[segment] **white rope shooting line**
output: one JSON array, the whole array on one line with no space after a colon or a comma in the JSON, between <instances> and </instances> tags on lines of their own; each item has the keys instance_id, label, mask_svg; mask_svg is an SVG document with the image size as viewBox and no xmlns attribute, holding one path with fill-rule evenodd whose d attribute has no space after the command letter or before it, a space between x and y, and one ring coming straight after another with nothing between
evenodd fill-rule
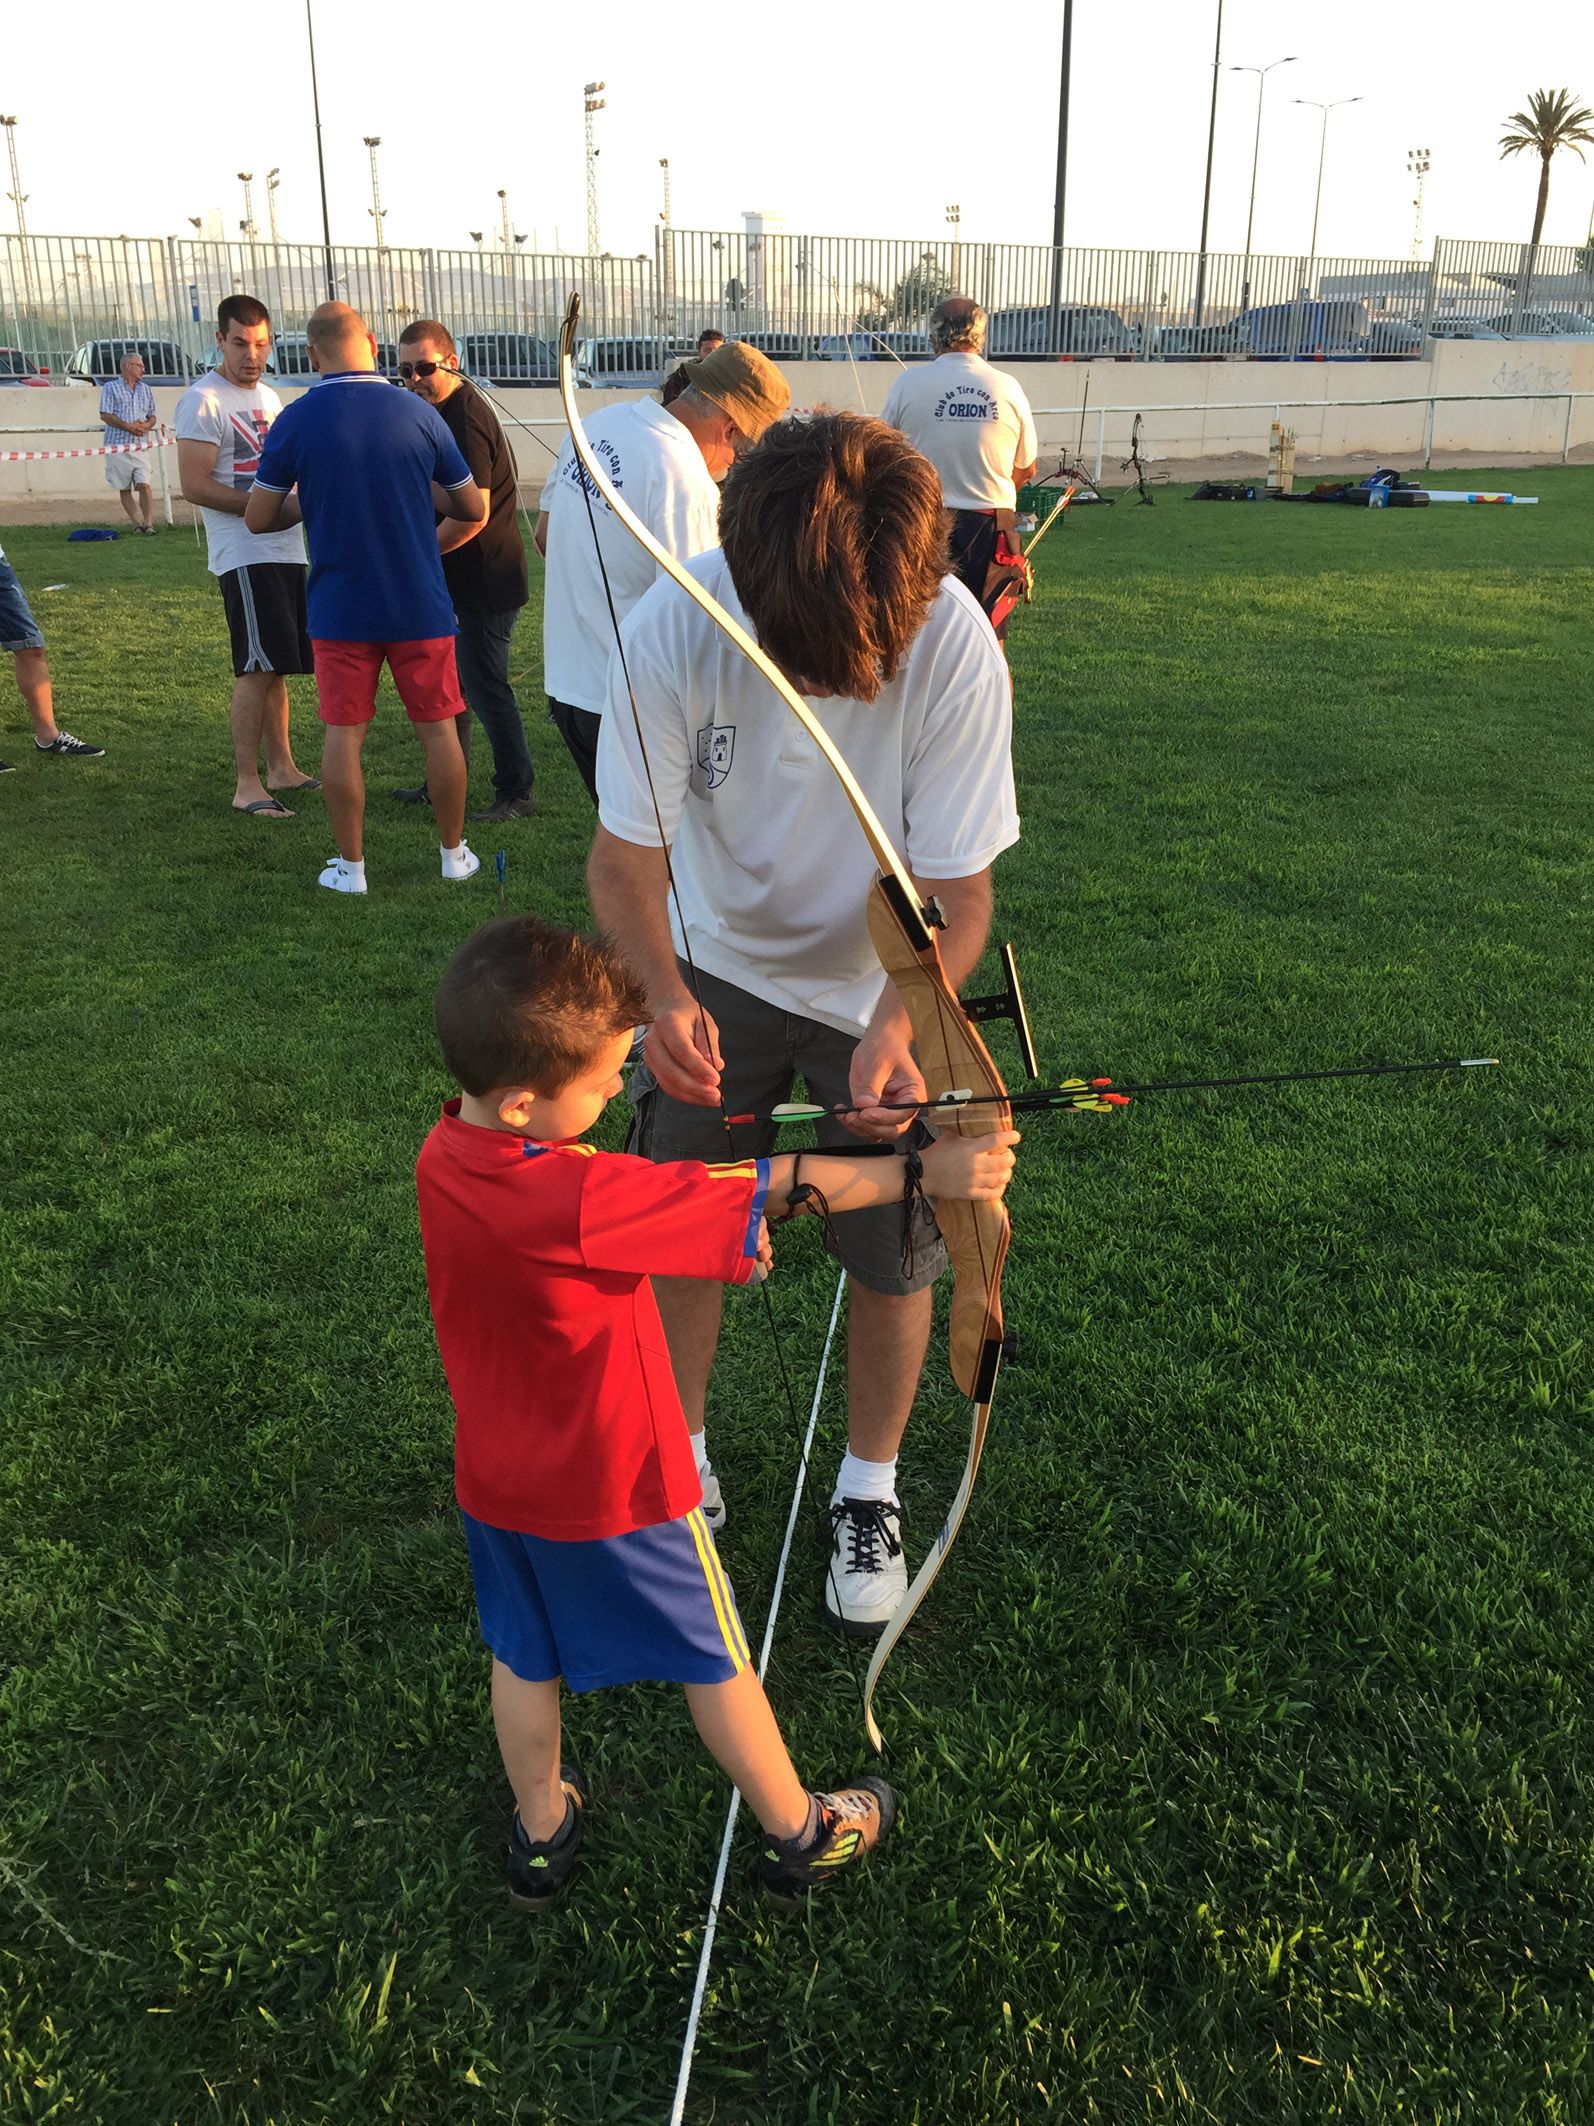
<instances>
[{"instance_id":1,"label":"white rope shooting line","mask_svg":"<svg viewBox=\"0 0 1594 2126\"><path fill-rule=\"evenodd\" d=\"M735 1828L742 1798L733 1788L711 1893L699 1961L670 2116L670 2126L682 2126L700 2021ZM843 1269L839 1276L818 1372L810 1416L801 1451L788 1520L773 1587L769 1613L761 1645L757 1672L761 1684L765 1678L780 1606L788 1561L804 1498L812 1448L847 1276Z\"/></svg>"}]
</instances>

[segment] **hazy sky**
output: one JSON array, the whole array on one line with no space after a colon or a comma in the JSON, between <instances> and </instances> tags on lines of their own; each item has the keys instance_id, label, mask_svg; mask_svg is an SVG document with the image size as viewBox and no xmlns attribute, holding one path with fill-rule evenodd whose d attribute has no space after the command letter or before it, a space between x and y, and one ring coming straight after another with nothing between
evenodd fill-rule
<instances>
[{"instance_id":1,"label":"hazy sky","mask_svg":"<svg viewBox=\"0 0 1594 2126\"><path fill-rule=\"evenodd\" d=\"M495 0L415 12L353 0L316 0L316 31L333 240L369 241L367 133L378 134L388 242L468 247L472 228L496 229L499 186L507 188L516 226L546 247L584 248L583 82L604 77L608 107L598 118L603 247L619 254L650 250L661 202L659 157L669 157L677 227L734 230L748 207L780 213L794 232L935 237L955 200L964 240L1048 241L1051 232L1061 0L979 9L962 0L826 0L726 16L729 30L658 0L566 8ZM1256 65L1297 54L1268 78L1254 248L1304 252L1310 233L1320 117L1289 99L1364 97L1331 115L1319 252L1404 257L1413 239L1408 149L1431 149L1423 234L1525 240L1531 229L1537 158L1498 159L1503 120L1537 88L1565 87L1594 103L1594 10L1583 0L1225 0L1224 61ZM320 235L303 7L191 5L154 11L97 0L30 6L11 0L0 45L0 108L13 114L34 233L188 234L187 217L219 208L232 235L244 211L237 170L254 170L256 220L265 233L264 172L279 164L282 234L308 241ZM1216 0L1076 0L1067 239L1072 244L1197 248ZM1256 105L1255 75L1221 76L1211 248L1243 249ZM1582 242L1594 212L1594 166L1564 151L1554 165L1546 241Z\"/></svg>"}]
</instances>

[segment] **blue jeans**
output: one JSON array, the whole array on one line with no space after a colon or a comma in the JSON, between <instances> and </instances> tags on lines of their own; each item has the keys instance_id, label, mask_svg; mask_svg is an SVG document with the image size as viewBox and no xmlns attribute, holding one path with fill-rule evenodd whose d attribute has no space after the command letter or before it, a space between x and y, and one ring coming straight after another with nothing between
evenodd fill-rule
<instances>
[{"instance_id":1,"label":"blue jeans","mask_svg":"<svg viewBox=\"0 0 1594 2126\"><path fill-rule=\"evenodd\" d=\"M455 646L459 682L469 710L481 723L493 753L495 801L516 800L531 795L535 775L520 708L509 678L510 644L521 609L500 613L469 613L458 616L458 633ZM468 760L470 716L456 719L462 747Z\"/></svg>"}]
</instances>

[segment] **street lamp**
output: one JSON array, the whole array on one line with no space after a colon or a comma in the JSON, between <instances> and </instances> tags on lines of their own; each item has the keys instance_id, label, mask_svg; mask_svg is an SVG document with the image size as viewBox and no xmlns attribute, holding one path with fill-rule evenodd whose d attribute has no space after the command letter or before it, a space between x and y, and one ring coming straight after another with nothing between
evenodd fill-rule
<instances>
[{"instance_id":1,"label":"street lamp","mask_svg":"<svg viewBox=\"0 0 1594 2126\"><path fill-rule=\"evenodd\" d=\"M585 165L586 178L587 242L589 255L599 255L600 244L596 162L599 151L595 142L593 120L594 114L606 107L606 101L599 93L607 86L604 80L593 80L584 85Z\"/></svg>"},{"instance_id":2,"label":"street lamp","mask_svg":"<svg viewBox=\"0 0 1594 2126\"><path fill-rule=\"evenodd\" d=\"M1250 300L1250 277L1255 194L1258 170L1264 95L1267 75L1280 66L1294 62L1297 55L1288 55L1263 67L1237 66L1231 64L1227 70L1257 73L1259 83L1252 173L1245 250L1245 260L1241 310L1249 309Z\"/></svg>"},{"instance_id":3,"label":"street lamp","mask_svg":"<svg viewBox=\"0 0 1594 2126\"><path fill-rule=\"evenodd\" d=\"M274 247L280 245L280 237L275 200L275 195L280 186L280 169L275 167L267 173L268 216L271 241Z\"/></svg>"},{"instance_id":4,"label":"street lamp","mask_svg":"<svg viewBox=\"0 0 1594 2126\"><path fill-rule=\"evenodd\" d=\"M252 191L253 173L240 172L236 174L244 189L245 216L241 227L248 240L252 242L255 236L255 230L252 200Z\"/></svg>"},{"instance_id":5,"label":"street lamp","mask_svg":"<svg viewBox=\"0 0 1594 2126\"><path fill-rule=\"evenodd\" d=\"M1413 262L1420 261L1422 248L1422 221L1426 177L1431 167L1431 150L1425 147L1408 151L1408 170L1416 181L1416 190L1413 200L1414 214L1412 254Z\"/></svg>"},{"instance_id":6,"label":"street lamp","mask_svg":"<svg viewBox=\"0 0 1594 2126\"><path fill-rule=\"evenodd\" d=\"M1325 104L1311 99L1292 99L1293 104L1319 109L1321 114L1320 151L1310 250L1311 260L1316 265L1318 225L1326 150L1326 121L1330 110L1365 99L1359 95L1333 101Z\"/></svg>"},{"instance_id":7,"label":"street lamp","mask_svg":"<svg viewBox=\"0 0 1594 2126\"><path fill-rule=\"evenodd\" d=\"M953 233L953 257L951 278L953 292L959 291L961 284L961 250L959 232L961 216L960 204L952 203L945 207L945 218Z\"/></svg>"}]
</instances>

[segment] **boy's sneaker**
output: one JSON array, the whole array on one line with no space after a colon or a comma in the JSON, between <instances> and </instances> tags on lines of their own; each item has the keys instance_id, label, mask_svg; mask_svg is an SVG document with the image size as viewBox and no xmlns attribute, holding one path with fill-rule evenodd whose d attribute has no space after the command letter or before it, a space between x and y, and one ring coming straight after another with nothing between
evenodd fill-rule
<instances>
[{"instance_id":1,"label":"boy's sneaker","mask_svg":"<svg viewBox=\"0 0 1594 2126\"><path fill-rule=\"evenodd\" d=\"M14 772L14 764L4 760L0 760L0 774Z\"/></svg>"},{"instance_id":2,"label":"boy's sneaker","mask_svg":"<svg viewBox=\"0 0 1594 2126\"><path fill-rule=\"evenodd\" d=\"M824 1603L826 1619L849 1636L876 1637L883 1631L907 1593L907 1572L901 1537L901 1507L894 1501L835 1499L831 1504L832 1549L825 1578Z\"/></svg>"},{"instance_id":3,"label":"boy's sneaker","mask_svg":"<svg viewBox=\"0 0 1594 2126\"><path fill-rule=\"evenodd\" d=\"M463 881L473 876L480 868L480 860L462 839L456 850L444 849L440 850L442 878L449 881Z\"/></svg>"},{"instance_id":4,"label":"boy's sneaker","mask_svg":"<svg viewBox=\"0 0 1594 2126\"><path fill-rule=\"evenodd\" d=\"M566 1799L566 1823L551 1840L535 1842L526 1837L517 1811L512 1818L506 1852L506 1882L512 1907L525 1912L539 1912L551 1908L563 1893L581 1845L585 1796L580 1771L571 1761L561 1761L561 1782Z\"/></svg>"},{"instance_id":5,"label":"boy's sneaker","mask_svg":"<svg viewBox=\"0 0 1594 2126\"><path fill-rule=\"evenodd\" d=\"M105 748L87 743L64 731L58 731L56 738L47 744L34 740L35 748L39 753L63 758L84 759L103 757Z\"/></svg>"},{"instance_id":6,"label":"boy's sneaker","mask_svg":"<svg viewBox=\"0 0 1594 2126\"><path fill-rule=\"evenodd\" d=\"M318 876L318 883L321 887L338 892L352 894L365 894L368 890L362 866L356 868L339 856L334 856Z\"/></svg>"},{"instance_id":7,"label":"boy's sneaker","mask_svg":"<svg viewBox=\"0 0 1594 2126\"><path fill-rule=\"evenodd\" d=\"M700 1474L703 1494L702 1511L705 1522L716 1537L725 1527L728 1515L718 1478L711 1465L705 1465Z\"/></svg>"},{"instance_id":8,"label":"boy's sneaker","mask_svg":"<svg viewBox=\"0 0 1594 2126\"><path fill-rule=\"evenodd\" d=\"M810 1892L828 1886L842 1870L860 1861L890 1834L898 1804L893 1790L880 1778L869 1776L837 1792L814 1795L820 1821L811 1843L764 1839L757 1869L767 1899L780 1909L791 1910Z\"/></svg>"}]
</instances>

